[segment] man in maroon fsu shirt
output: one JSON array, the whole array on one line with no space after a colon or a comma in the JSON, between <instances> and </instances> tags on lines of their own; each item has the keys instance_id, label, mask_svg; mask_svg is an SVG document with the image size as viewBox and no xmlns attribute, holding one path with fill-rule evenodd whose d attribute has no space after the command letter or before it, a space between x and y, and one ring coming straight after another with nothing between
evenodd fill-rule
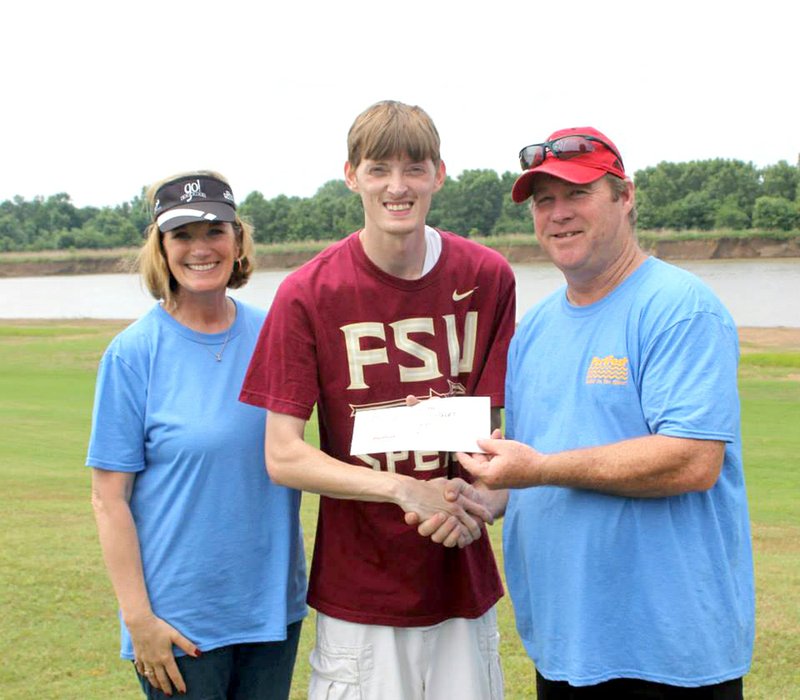
<instances>
[{"instance_id":1,"label":"man in maroon fsu shirt","mask_svg":"<svg viewBox=\"0 0 800 700\"><path fill-rule=\"evenodd\" d=\"M495 609L503 587L483 525L502 511L505 497L466 483L469 477L447 453L412 451L350 456L354 414L361 408L404 404L407 396L489 395L496 424L503 401L506 354L515 319L515 287L512 269L499 254L483 246L425 224L432 196L445 182L445 167L439 156L439 135L423 109L389 101L374 105L358 116L348 134L347 186L362 197L365 227L330 247L287 277L278 291L258 341L241 393L242 400L268 409L266 445L267 468L275 483L322 494L307 602L318 611L316 645L311 657L310 698L351 697L367 700L492 700L503 697ZM303 441L304 426L317 404L321 450ZM423 537L403 519L404 510L410 522L442 523L430 539ZM457 501L443 496L446 485L456 483Z\"/></svg>"}]
</instances>

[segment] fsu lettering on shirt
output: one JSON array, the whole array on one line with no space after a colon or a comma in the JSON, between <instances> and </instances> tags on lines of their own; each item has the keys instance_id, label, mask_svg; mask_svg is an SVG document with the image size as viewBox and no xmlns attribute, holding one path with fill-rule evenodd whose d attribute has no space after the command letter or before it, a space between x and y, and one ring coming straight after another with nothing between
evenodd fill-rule
<instances>
[{"instance_id":1,"label":"fsu lettering on shirt","mask_svg":"<svg viewBox=\"0 0 800 700\"><path fill-rule=\"evenodd\" d=\"M356 233L335 244L287 277L279 288L260 335L240 396L242 401L307 420L317 405L321 450L356 467L390 471L424 479L451 476L470 477L445 453L411 451L353 456L349 454L354 414L361 409L404 404L406 396L489 395L493 406L502 407L506 356L515 321L514 273L503 257L490 249L447 232L440 232L442 249L435 266L418 280L401 280L382 271L367 258ZM455 617L475 618L489 609L503 593L488 535L460 551L433 543L405 524L401 509L394 505L321 497L308 603L327 615L353 622L397 626L424 626Z\"/></svg>"}]
</instances>

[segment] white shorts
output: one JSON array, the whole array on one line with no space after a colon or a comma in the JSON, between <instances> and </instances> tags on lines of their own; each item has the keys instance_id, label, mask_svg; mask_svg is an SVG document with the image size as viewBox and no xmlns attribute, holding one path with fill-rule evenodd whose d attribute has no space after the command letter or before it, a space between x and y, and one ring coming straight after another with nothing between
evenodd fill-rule
<instances>
[{"instance_id":1,"label":"white shorts","mask_svg":"<svg viewBox=\"0 0 800 700\"><path fill-rule=\"evenodd\" d=\"M476 619L454 618L432 626L407 628L351 623L317 613L316 645L309 658L312 668L308 696L310 700L472 700L502 700L504 693L495 608Z\"/></svg>"}]
</instances>

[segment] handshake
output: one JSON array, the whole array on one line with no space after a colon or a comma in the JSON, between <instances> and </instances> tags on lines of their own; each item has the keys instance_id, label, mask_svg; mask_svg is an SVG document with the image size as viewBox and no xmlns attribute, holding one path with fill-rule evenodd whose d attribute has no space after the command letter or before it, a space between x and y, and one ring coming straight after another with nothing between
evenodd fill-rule
<instances>
[{"instance_id":1,"label":"handshake","mask_svg":"<svg viewBox=\"0 0 800 700\"><path fill-rule=\"evenodd\" d=\"M411 526L416 526L419 534L447 547L465 547L480 538L485 524L491 524L504 513L508 496L506 490L490 490L477 473L478 480L471 484L460 478L449 479L441 478L425 481L411 479L405 481L397 502L405 512L405 522ZM490 459L480 454L469 455L459 452L456 457L471 471L486 469ZM406 406L413 406L419 403L419 398L409 394L406 398ZM503 438L500 430L495 430L491 436L495 441ZM499 483L491 488L499 488Z\"/></svg>"},{"instance_id":2,"label":"handshake","mask_svg":"<svg viewBox=\"0 0 800 700\"><path fill-rule=\"evenodd\" d=\"M505 491L489 491L478 482L470 484L460 478L449 479L441 478L423 481L410 478L403 481L398 502L405 512L405 522L411 526L416 526L419 534L447 547L465 547L480 538L485 524L490 524L504 512L507 495Z\"/></svg>"}]
</instances>

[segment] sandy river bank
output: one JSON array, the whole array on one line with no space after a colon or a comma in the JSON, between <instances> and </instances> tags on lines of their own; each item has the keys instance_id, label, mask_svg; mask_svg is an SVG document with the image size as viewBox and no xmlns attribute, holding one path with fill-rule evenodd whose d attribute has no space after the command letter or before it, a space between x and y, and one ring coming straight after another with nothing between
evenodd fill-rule
<instances>
[{"instance_id":1,"label":"sandy river bank","mask_svg":"<svg viewBox=\"0 0 800 700\"><path fill-rule=\"evenodd\" d=\"M642 247L649 253L664 260L694 260L800 258L800 237L776 238L759 236L751 238L727 237L685 240L659 239L642 234ZM33 277L55 275L101 274L129 271L136 250L88 251L44 251L36 253L0 253L0 277ZM285 270L297 267L315 255L318 250L298 250L275 252L258 252L256 264L258 270ZM517 242L505 245L498 241L493 246L513 264L538 262L546 259L538 245Z\"/></svg>"}]
</instances>

